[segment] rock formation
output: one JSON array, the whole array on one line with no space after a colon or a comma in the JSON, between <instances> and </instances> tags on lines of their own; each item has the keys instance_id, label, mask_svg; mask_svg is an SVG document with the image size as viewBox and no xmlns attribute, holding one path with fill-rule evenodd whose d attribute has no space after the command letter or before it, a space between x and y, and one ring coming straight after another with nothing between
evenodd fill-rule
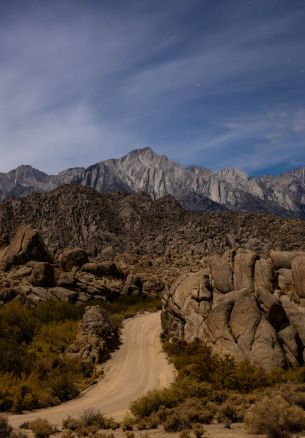
<instances>
[{"instance_id":1,"label":"rock formation","mask_svg":"<svg viewBox=\"0 0 305 438\"><path fill-rule=\"evenodd\" d=\"M0 253L0 269L6 270L13 266L24 264L29 261L33 260L50 262L51 258L37 230L32 229L30 225L23 225L18 228L14 237L10 244L2 249Z\"/></svg>"},{"instance_id":2,"label":"rock formation","mask_svg":"<svg viewBox=\"0 0 305 438\"><path fill-rule=\"evenodd\" d=\"M72 345L68 348L67 353L71 358L77 356L84 360L90 361L95 364L100 364L109 358L110 353L118 344L118 334L107 313L101 306L92 306L86 308L81 325L76 338Z\"/></svg>"},{"instance_id":3,"label":"rock formation","mask_svg":"<svg viewBox=\"0 0 305 438\"><path fill-rule=\"evenodd\" d=\"M247 359L267 369L290 366L296 367L304 364L305 358L305 253L271 251L268 257L262 257L255 253L244 249L239 249L235 251L229 251L222 255L209 256L202 260L203 269L195 273L184 275L165 293L163 301L162 324L165 335L172 339L184 340L189 342L197 338L212 346L214 351L221 354L230 354L238 361Z\"/></svg>"}]
</instances>

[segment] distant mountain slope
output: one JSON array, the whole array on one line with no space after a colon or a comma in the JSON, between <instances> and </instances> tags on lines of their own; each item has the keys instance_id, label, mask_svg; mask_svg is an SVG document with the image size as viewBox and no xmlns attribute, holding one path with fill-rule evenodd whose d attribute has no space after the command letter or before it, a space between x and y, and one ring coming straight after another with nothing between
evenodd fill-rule
<instances>
[{"instance_id":1,"label":"distant mountain slope","mask_svg":"<svg viewBox=\"0 0 305 438\"><path fill-rule=\"evenodd\" d=\"M56 175L49 175L36 169L29 165L23 165L6 173L0 173L0 199L2 200L11 198L13 196L24 196L34 192L47 192L63 184L68 184L86 169L82 168L73 168L65 170Z\"/></svg>"},{"instance_id":2,"label":"distant mountain slope","mask_svg":"<svg viewBox=\"0 0 305 438\"><path fill-rule=\"evenodd\" d=\"M271 248L286 249L305 249L305 224L304 220L283 218L265 214L247 214L236 212L191 213L184 210L182 206L170 195L154 200L143 192L126 194L120 193L99 193L92 188L72 185L64 185L48 193L33 193L26 197L11 199L0 203L0 245L8 242L20 224L30 224L41 232L47 246L55 255L68 246L81 246L93 256L108 258L126 251L138 254L171 255L179 253L179 255L220 253L229 249L242 246L263 253L268 252Z\"/></svg>"},{"instance_id":3,"label":"distant mountain slope","mask_svg":"<svg viewBox=\"0 0 305 438\"><path fill-rule=\"evenodd\" d=\"M102 161L87 168L74 168L65 170L57 175L48 175L29 166L21 166L5 174L0 172L0 199L7 199L15 195L24 196L32 192L47 192L65 183L70 183L92 187L101 192L129 192L145 191L153 200L169 194L173 196L186 208L191 211L222 211L226 209L230 210L248 212L267 212L290 217L305 217L305 169L297 169L291 172L277 176L251 177L237 169L224 169L218 172L196 166L184 167L163 155L159 155L149 148L134 150L121 158Z\"/></svg>"}]
</instances>

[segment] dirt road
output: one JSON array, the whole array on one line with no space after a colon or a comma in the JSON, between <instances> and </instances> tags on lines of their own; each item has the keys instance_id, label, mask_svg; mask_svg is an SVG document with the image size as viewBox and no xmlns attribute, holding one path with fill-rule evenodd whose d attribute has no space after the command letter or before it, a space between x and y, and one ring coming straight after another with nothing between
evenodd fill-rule
<instances>
[{"instance_id":1,"label":"dirt road","mask_svg":"<svg viewBox=\"0 0 305 438\"><path fill-rule=\"evenodd\" d=\"M126 413L130 402L151 389L166 386L174 380L175 373L173 368L166 359L165 355L161 350L160 335L161 329L160 312L141 315L126 321L122 333L122 345L112 356L105 366L105 375L94 387L90 388L78 398L54 407L20 415L12 415L9 419L12 426L17 427L20 423L38 418L46 418L51 424L61 425L62 420L69 415L77 417L86 409L93 408L100 410L101 412L118 420L122 419Z\"/></svg>"}]
</instances>

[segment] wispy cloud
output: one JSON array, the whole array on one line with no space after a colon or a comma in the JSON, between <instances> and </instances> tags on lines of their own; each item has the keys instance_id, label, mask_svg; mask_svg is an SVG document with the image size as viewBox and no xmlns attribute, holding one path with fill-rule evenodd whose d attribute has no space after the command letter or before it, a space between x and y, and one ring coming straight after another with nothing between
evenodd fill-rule
<instances>
[{"instance_id":1,"label":"wispy cloud","mask_svg":"<svg viewBox=\"0 0 305 438\"><path fill-rule=\"evenodd\" d=\"M220 122L211 136L197 141L196 155L205 155L207 165L217 170L224 167L241 168L253 175L269 168L299 166L305 163L305 107L295 107L287 105L279 105L279 106L263 108L256 113L241 114L231 119L224 120ZM235 147L228 148L228 145L235 145ZM219 134L215 133L218 128Z\"/></svg>"},{"instance_id":2,"label":"wispy cloud","mask_svg":"<svg viewBox=\"0 0 305 438\"><path fill-rule=\"evenodd\" d=\"M305 89L305 78L303 60L305 34L302 28L305 15L305 7L292 8L285 13L272 14L262 1L254 11L239 0L228 8L215 7L215 2L208 0L202 2L181 0L165 2L118 2L117 7L109 2L52 1L38 2L29 0L26 8L7 7L7 16L0 21L0 138L1 170L7 170L21 163L30 163L49 172L56 172L67 166L88 165L95 161L122 154L133 148L149 144L158 151L185 162L197 161L212 167L239 166L250 171L267 166L265 162L288 159L285 147L290 141L290 152L298 156L304 134L304 108L296 103L292 88ZM266 92L272 102L266 102Z\"/></svg>"}]
</instances>

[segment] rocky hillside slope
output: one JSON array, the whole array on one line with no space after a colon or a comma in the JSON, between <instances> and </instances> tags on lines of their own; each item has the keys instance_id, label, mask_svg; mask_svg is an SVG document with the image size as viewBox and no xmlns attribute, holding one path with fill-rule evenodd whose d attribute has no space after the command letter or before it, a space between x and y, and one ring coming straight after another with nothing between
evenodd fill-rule
<instances>
[{"instance_id":1,"label":"rocky hillside slope","mask_svg":"<svg viewBox=\"0 0 305 438\"><path fill-rule=\"evenodd\" d=\"M193 255L201 256L206 254L221 253L228 249L242 247L257 251L259 253L266 253L271 249L305 249L305 222L298 219L287 219L264 214L246 214L234 212L188 213L171 195L153 201L146 193L99 193L94 189L72 185L66 185L47 193L33 193L27 197L11 199L0 204L0 244L6 245L12 237L19 225L30 224L41 233L45 243L53 256L59 254L64 248L80 246L88 252L90 256L108 260L117 255L126 252L141 255L158 255L170 257Z\"/></svg>"},{"instance_id":2,"label":"rocky hillside slope","mask_svg":"<svg viewBox=\"0 0 305 438\"><path fill-rule=\"evenodd\" d=\"M0 172L0 199L7 199L15 195L24 196L31 192L45 192L53 189L64 183L73 183L91 187L101 192L131 192L144 191L155 200L167 195L172 195L190 211L222 211L226 209L247 212L267 212L283 216L298 217L305 217L305 169L298 169L280 176L250 177L238 169L226 169L216 172L204 168L193 166L186 168L162 155L158 155L151 148L145 148L132 151L122 158L102 161L87 168L77 168L65 170L57 175L48 175L29 166L22 166L6 174Z\"/></svg>"}]
</instances>

